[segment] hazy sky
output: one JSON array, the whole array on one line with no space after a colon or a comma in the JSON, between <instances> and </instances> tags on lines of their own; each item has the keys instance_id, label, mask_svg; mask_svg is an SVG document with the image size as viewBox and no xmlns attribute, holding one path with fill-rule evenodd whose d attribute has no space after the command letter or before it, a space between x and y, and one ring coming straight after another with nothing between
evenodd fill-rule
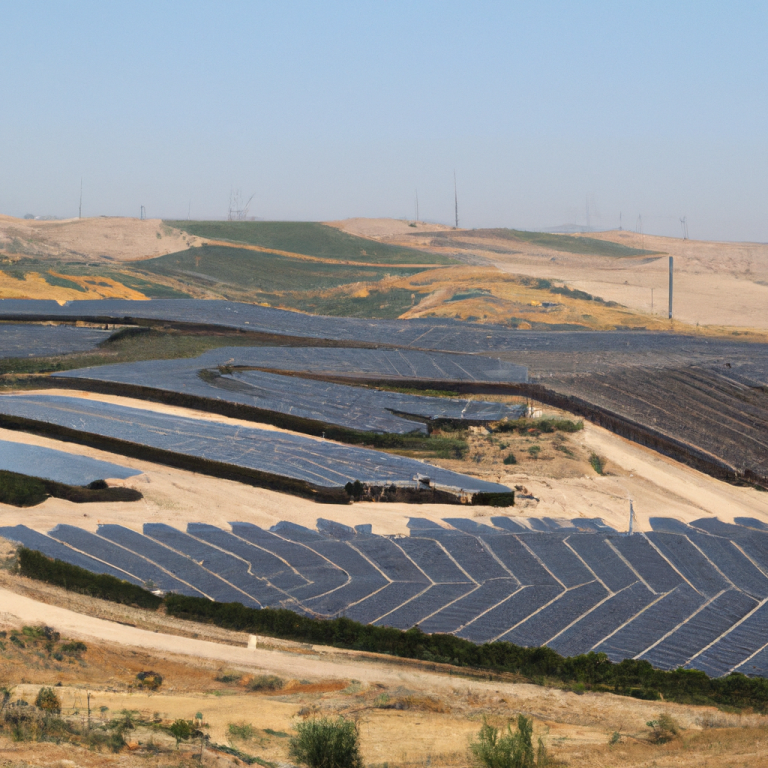
<instances>
[{"instance_id":1,"label":"hazy sky","mask_svg":"<svg viewBox=\"0 0 768 768\"><path fill-rule=\"evenodd\" d=\"M0 214L77 216L80 177L84 178L83 215L138 215L142 204L151 217L225 218L232 188L254 196L250 213L261 218L322 220L358 216L414 217L418 189L420 218L449 223L453 216L453 171L458 179L460 225L471 227L502 226L529 229L587 223L600 228L635 227L641 215L644 232L680 235L680 217L686 216L691 238L768 241L768 2L756 2L433 2L357 1L187 2L47 2L0 0Z\"/></svg>"}]
</instances>

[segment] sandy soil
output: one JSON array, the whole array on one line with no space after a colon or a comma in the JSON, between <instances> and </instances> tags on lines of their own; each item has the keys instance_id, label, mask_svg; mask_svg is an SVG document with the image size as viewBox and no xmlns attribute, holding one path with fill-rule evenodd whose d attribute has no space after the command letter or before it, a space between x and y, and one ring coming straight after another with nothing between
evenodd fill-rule
<instances>
[{"instance_id":1,"label":"sandy soil","mask_svg":"<svg viewBox=\"0 0 768 768\"><path fill-rule=\"evenodd\" d=\"M333 224L350 233L434 252L482 259L508 273L566 281L570 286L635 309L662 317L667 317L668 255L675 256L675 296L674 317L684 323L721 326L768 329L768 244L711 242L651 236L622 231L591 233L587 236L647 250L661 252L661 256L622 258L585 256L556 251L531 243L473 237L472 230L455 230L450 239L433 240L428 233L451 228L431 226L422 230L409 227L406 221L351 219Z\"/></svg>"},{"instance_id":2,"label":"sandy soil","mask_svg":"<svg viewBox=\"0 0 768 768\"><path fill-rule=\"evenodd\" d=\"M12 261L22 256L51 257L78 260L86 259L99 262L124 261L154 257L183 250L199 244L198 239L165 225L160 219L139 220L134 218L106 217L49 221L26 220L0 215L0 253Z\"/></svg>"},{"instance_id":3,"label":"sandy soil","mask_svg":"<svg viewBox=\"0 0 768 768\"><path fill-rule=\"evenodd\" d=\"M671 516L688 521L707 515L730 521L739 516L752 517L768 522L768 495L750 488L731 486L586 422L584 430L567 436L582 457L593 452L607 459L607 475L599 476L584 462L521 459L520 464L507 467L494 459L493 465L472 460L479 451L475 445L470 460L459 464L446 460L437 463L509 485L525 487L528 499L519 497L516 506L505 511L496 508L375 503L330 506L260 488L128 458L82 446L9 430L0 430L0 439L63 449L76 454L91 456L141 470L142 475L112 483L138 489L145 497L140 502L77 504L54 498L28 510L0 504L0 526L23 524L45 532L63 521L94 531L99 523L117 523L140 531L143 523L162 522L184 529L187 523L203 521L226 528L229 521L246 521L268 528L283 519L313 528L319 516L350 525L370 523L377 534L407 534L410 517L426 517L435 521L458 516L481 518L505 514L527 517L601 518L619 530L627 530L629 497L633 500L638 530L649 530L649 516ZM85 397L129 404L146 409L248 425L252 423L152 403L87 393Z\"/></svg>"}]
</instances>

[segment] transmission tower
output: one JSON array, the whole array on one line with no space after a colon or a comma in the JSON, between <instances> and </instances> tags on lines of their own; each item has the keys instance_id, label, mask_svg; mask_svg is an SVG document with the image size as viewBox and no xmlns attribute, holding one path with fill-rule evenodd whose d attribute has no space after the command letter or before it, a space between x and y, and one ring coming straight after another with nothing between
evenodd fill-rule
<instances>
[{"instance_id":1,"label":"transmission tower","mask_svg":"<svg viewBox=\"0 0 768 768\"><path fill-rule=\"evenodd\" d=\"M249 206L255 195L255 193L243 204L242 192L239 189L230 191L230 196L228 216L228 221L245 221L248 217Z\"/></svg>"},{"instance_id":2,"label":"transmission tower","mask_svg":"<svg viewBox=\"0 0 768 768\"><path fill-rule=\"evenodd\" d=\"M455 208L455 226L458 230L459 224L458 211L457 190L456 177L456 173L454 169L454 186Z\"/></svg>"}]
</instances>

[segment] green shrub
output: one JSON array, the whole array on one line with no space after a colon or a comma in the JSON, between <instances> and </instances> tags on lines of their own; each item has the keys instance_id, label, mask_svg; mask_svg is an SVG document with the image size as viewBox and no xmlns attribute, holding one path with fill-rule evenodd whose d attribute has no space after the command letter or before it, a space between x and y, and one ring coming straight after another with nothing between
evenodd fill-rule
<instances>
[{"instance_id":1,"label":"green shrub","mask_svg":"<svg viewBox=\"0 0 768 768\"><path fill-rule=\"evenodd\" d=\"M274 675L263 675L256 677L248 683L248 689L252 691L273 691L282 689L284 685L284 680Z\"/></svg>"},{"instance_id":2,"label":"green shrub","mask_svg":"<svg viewBox=\"0 0 768 768\"><path fill-rule=\"evenodd\" d=\"M61 645L60 650L63 653L69 655L78 656L87 651L87 645L80 641L70 641Z\"/></svg>"},{"instance_id":3,"label":"green shrub","mask_svg":"<svg viewBox=\"0 0 768 768\"><path fill-rule=\"evenodd\" d=\"M159 673L152 671L142 671L136 675L136 678L140 687L150 690L157 690L162 686L163 678Z\"/></svg>"},{"instance_id":4,"label":"green shrub","mask_svg":"<svg viewBox=\"0 0 768 768\"><path fill-rule=\"evenodd\" d=\"M232 723L228 724L228 733L231 739L232 738L248 741L253 739L256 734L256 729L250 724L243 722L241 723Z\"/></svg>"},{"instance_id":5,"label":"green shrub","mask_svg":"<svg viewBox=\"0 0 768 768\"><path fill-rule=\"evenodd\" d=\"M58 714L61 710L61 704L59 699L54 690L49 687L42 687L39 691L35 701L35 706L45 712Z\"/></svg>"},{"instance_id":6,"label":"green shrub","mask_svg":"<svg viewBox=\"0 0 768 768\"><path fill-rule=\"evenodd\" d=\"M527 451L532 459L538 459L539 455L541 451L541 446L537 445L533 445L528 448Z\"/></svg>"},{"instance_id":7,"label":"green shrub","mask_svg":"<svg viewBox=\"0 0 768 768\"><path fill-rule=\"evenodd\" d=\"M606 462L604 458L592 452L589 459L590 464L596 473L600 475L605 475L605 466Z\"/></svg>"},{"instance_id":8,"label":"green shrub","mask_svg":"<svg viewBox=\"0 0 768 768\"><path fill-rule=\"evenodd\" d=\"M298 734L290 740L289 757L310 768L363 768L363 762L359 750L359 731L356 723L340 717L336 720L328 718L313 719L302 722L297 727Z\"/></svg>"},{"instance_id":9,"label":"green shrub","mask_svg":"<svg viewBox=\"0 0 768 768\"><path fill-rule=\"evenodd\" d=\"M517 464L517 460L514 453L510 452L504 457L503 462L504 465L513 465Z\"/></svg>"},{"instance_id":10,"label":"green shrub","mask_svg":"<svg viewBox=\"0 0 768 768\"><path fill-rule=\"evenodd\" d=\"M2 470L0 474L0 503L21 507L30 507L41 503L49 497L45 484L37 478Z\"/></svg>"},{"instance_id":11,"label":"green shrub","mask_svg":"<svg viewBox=\"0 0 768 768\"><path fill-rule=\"evenodd\" d=\"M679 733L680 728L678 724L671 715L665 713L661 713L656 720L647 721L646 725L651 729L651 741L657 744L664 744L674 739Z\"/></svg>"},{"instance_id":12,"label":"green shrub","mask_svg":"<svg viewBox=\"0 0 768 768\"><path fill-rule=\"evenodd\" d=\"M470 743L470 754L474 763L481 768L534 768L547 765L549 762L545 747L539 738L538 750L534 750L532 739L533 729L532 720L520 714L517 719L517 730L513 732L509 723L505 734L501 735L498 729L485 722L481 728L477 740Z\"/></svg>"}]
</instances>

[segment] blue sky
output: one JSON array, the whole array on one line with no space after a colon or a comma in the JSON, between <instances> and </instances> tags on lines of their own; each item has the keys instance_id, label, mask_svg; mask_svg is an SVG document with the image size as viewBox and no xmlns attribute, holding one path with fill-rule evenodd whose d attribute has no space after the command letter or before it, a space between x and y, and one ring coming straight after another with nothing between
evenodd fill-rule
<instances>
[{"instance_id":1,"label":"blue sky","mask_svg":"<svg viewBox=\"0 0 768 768\"><path fill-rule=\"evenodd\" d=\"M449 223L453 213L453 171L457 174L461 226L504 226L531 229L586 223L588 203L593 227L637 226L640 215L644 231L679 236L684 215L692 238L768 241L768 45L768 2L655 2L315 2L47 2L0 0L0 214L77 216L80 179L84 178L83 215L138 215L142 204L153 218L224 218L232 188L254 196L250 213L261 218L322 220L360 216L413 217L417 189L421 218Z\"/></svg>"}]
</instances>

